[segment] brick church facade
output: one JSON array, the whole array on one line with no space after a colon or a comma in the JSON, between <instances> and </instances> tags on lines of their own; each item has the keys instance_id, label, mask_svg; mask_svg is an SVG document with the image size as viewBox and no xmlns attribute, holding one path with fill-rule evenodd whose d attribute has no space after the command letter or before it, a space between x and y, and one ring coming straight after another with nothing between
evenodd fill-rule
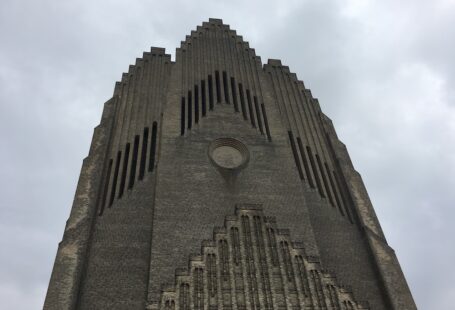
<instances>
[{"instance_id":1,"label":"brick church facade","mask_svg":"<svg viewBox=\"0 0 455 310\"><path fill-rule=\"evenodd\" d=\"M245 40L218 19L211 19L195 29L177 49L175 63L162 48L153 48L136 61L116 84L113 97L105 103L101 121L95 129L89 155L84 159L73 205L56 258L44 306L45 310L80 309L324 309L417 309L393 249L387 243L359 173L354 169L345 146L337 137L332 121L322 112L318 101L290 69L278 60L270 59L265 65Z\"/></svg>"}]
</instances>

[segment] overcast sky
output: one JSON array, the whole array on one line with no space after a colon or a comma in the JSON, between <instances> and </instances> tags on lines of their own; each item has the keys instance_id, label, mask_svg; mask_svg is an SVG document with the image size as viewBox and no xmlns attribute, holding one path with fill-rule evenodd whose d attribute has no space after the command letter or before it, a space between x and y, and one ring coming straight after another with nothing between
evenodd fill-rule
<instances>
[{"instance_id":1,"label":"overcast sky","mask_svg":"<svg viewBox=\"0 0 455 310\"><path fill-rule=\"evenodd\" d=\"M93 130L100 120L103 103L111 97L115 83L134 61L152 46L164 47L175 58L175 49L190 31L210 17L221 18L247 40L264 62L269 58L278 58L302 79L320 101L323 111L333 120L340 138L346 143L355 167L361 173L389 243L395 249L419 309L453 309L455 294L455 101L455 0L397 1L374 0L325 1L243 1L68 1L0 0L0 11L0 309L41 309L55 256L71 206L83 158L87 155Z\"/></svg>"}]
</instances>

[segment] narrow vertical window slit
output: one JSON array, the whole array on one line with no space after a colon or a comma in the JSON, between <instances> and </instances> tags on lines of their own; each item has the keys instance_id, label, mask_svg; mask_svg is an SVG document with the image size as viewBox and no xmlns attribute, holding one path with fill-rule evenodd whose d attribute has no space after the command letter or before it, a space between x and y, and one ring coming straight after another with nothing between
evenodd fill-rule
<instances>
[{"instance_id":1,"label":"narrow vertical window slit","mask_svg":"<svg viewBox=\"0 0 455 310\"><path fill-rule=\"evenodd\" d=\"M185 99L183 96L181 99L181 136L183 136L185 132L185 103Z\"/></svg>"},{"instance_id":2,"label":"narrow vertical window slit","mask_svg":"<svg viewBox=\"0 0 455 310\"><path fill-rule=\"evenodd\" d=\"M212 75L209 75L208 78L209 96L209 109L212 110L213 110L214 106L213 86L213 80Z\"/></svg>"},{"instance_id":3,"label":"narrow vertical window slit","mask_svg":"<svg viewBox=\"0 0 455 310\"><path fill-rule=\"evenodd\" d=\"M146 165L146 161L148 144L149 132L149 128L147 127L145 127L143 132L143 136L141 154L140 164L139 175L139 180L143 180L145 172Z\"/></svg>"},{"instance_id":4,"label":"narrow vertical window slit","mask_svg":"<svg viewBox=\"0 0 455 310\"><path fill-rule=\"evenodd\" d=\"M236 86L235 79L234 77L231 77L231 90L233 99L233 103L235 112L239 112L237 98Z\"/></svg>"},{"instance_id":5,"label":"narrow vertical window slit","mask_svg":"<svg viewBox=\"0 0 455 310\"><path fill-rule=\"evenodd\" d=\"M198 124L199 120L199 88L197 84L194 87L194 100L195 118L195 124Z\"/></svg>"},{"instance_id":6,"label":"narrow vertical window slit","mask_svg":"<svg viewBox=\"0 0 455 310\"><path fill-rule=\"evenodd\" d=\"M205 80L201 80L201 97L202 103L201 101L202 109L202 117L205 117L206 115L206 93L205 84Z\"/></svg>"},{"instance_id":7,"label":"narrow vertical window slit","mask_svg":"<svg viewBox=\"0 0 455 310\"><path fill-rule=\"evenodd\" d=\"M221 103L221 91L220 80L219 71L215 71L215 77L216 89L216 93L217 103Z\"/></svg>"},{"instance_id":8,"label":"narrow vertical window slit","mask_svg":"<svg viewBox=\"0 0 455 310\"><path fill-rule=\"evenodd\" d=\"M256 96L253 97L255 109L257 121L260 132L262 135L264 134L262 124L261 115L257 98Z\"/></svg>"},{"instance_id":9,"label":"narrow vertical window slit","mask_svg":"<svg viewBox=\"0 0 455 310\"><path fill-rule=\"evenodd\" d=\"M229 96L228 86L227 75L226 71L224 71L222 72L223 80L224 93L225 101L226 103L230 103Z\"/></svg>"},{"instance_id":10,"label":"narrow vertical window slit","mask_svg":"<svg viewBox=\"0 0 455 310\"><path fill-rule=\"evenodd\" d=\"M157 136L157 122L155 121L152 126L152 132L150 149L149 160L149 169L148 169L151 173L154 169L155 161L156 154Z\"/></svg>"},{"instance_id":11,"label":"narrow vertical window slit","mask_svg":"<svg viewBox=\"0 0 455 310\"><path fill-rule=\"evenodd\" d=\"M250 90L248 89L246 89L247 100L248 104L248 112L249 110L250 119L252 126L253 127L255 128L256 126L253 111L251 99Z\"/></svg>"},{"instance_id":12,"label":"narrow vertical window slit","mask_svg":"<svg viewBox=\"0 0 455 310\"><path fill-rule=\"evenodd\" d=\"M318 154L315 154L316 159L323 181L325 189L326 192L329 199L329 201L333 206L334 204L333 197L332 197L330 189L324 172L320 158Z\"/></svg>"},{"instance_id":13,"label":"narrow vertical window slit","mask_svg":"<svg viewBox=\"0 0 455 310\"><path fill-rule=\"evenodd\" d=\"M261 105L263 117L264 119L264 123L266 131L267 136L269 141L272 141L269 127L268 122L268 120L266 112L265 105L262 103Z\"/></svg>"},{"instance_id":14,"label":"narrow vertical window slit","mask_svg":"<svg viewBox=\"0 0 455 310\"><path fill-rule=\"evenodd\" d=\"M352 206L353 202L346 185L347 184L343 183L344 186L342 186L340 178L335 171L333 171L333 175L337 186L341 195L342 200L345 207L345 210L351 223L354 223L354 219L353 212L350 206Z\"/></svg>"},{"instance_id":15,"label":"narrow vertical window slit","mask_svg":"<svg viewBox=\"0 0 455 310\"><path fill-rule=\"evenodd\" d=\"M304 178L302 170L300 161L298 155L294 139L293 133L290 131L288 131L289 138L293 155L300 179L302 179L303 181Z\"/></svg>"},{"instance_id":16,"label":"narrow vertical window slit","mask_svg":"<svg viewBox=\"0 0 455 310\"><path fill-rule=\"evenodd\" d=\"M315 188L314 182L312 177L311 174L307 159L305 153L304 149L303 144L300 137L297 137L297 141L299 149L303 164L307 179L311 188Z\"/></svg>"},{"instance_id":17,"label":"narrow vertical window slit","mask_svg":"<svg viewBox=\"0 0 455 310\"><path fill-rule=\"evenodd\" d=\"M319 193L320 193L321 197L325 197L325 194L323 189L322 186L317 169L311 149L308 145L306 148L307 150L308 156L310 160L311 167L315 178Z\"/></svg>"},{"instance_id":18,"label":"narrow vertical window slit","mask_svg":"<svg viewBox=\"0 0 455 310\"><path fill-rule=\"evenodd\" d=\"M115 197L116 187L117 185L118 175L120 167L121 155L121 151L118 151L116 161L114 172L113 183L112 181L111 193L109 203L109 207L112 205Z\"/></svg>"},{"instance_id":19,"label":"narrow vertical window slit","mask_svg":"<svg viewBox=\"0 0 455 310\"><path fill-rule=\"evenodd\" d=\"M139 143L140 138L139 135L136 135L134 141L133 151L131 165L129 182L128 187L128 189L132 189L133 185L134 186L136 174L137 162L138 153Z\"/></svg>"},{"instance_id":20,"label":"narrow vertical window slit","mask_svg":"<svg viewBox=\"0 0 455 310\"><path fill-rule=\"evenodd\" d=\"M123 164L122 171L120 186L119 191L118 198L121 198L123 195L126 179L127 170L128 166L129 157L130 147L130 143L127 143L125 148L125 152L123 160Z\"/></svg>"},{"instance_id":21,"label":"narrow vertical window slit","mask_svg":"<svg viewBox=\"0 0 455 310\"><path fill-rule=\"evenodd\" d=\"M243 86L240 82L239 84L239 92L241 107L242 113L244 120L246 120L248 119L246 109L244 96L243 87Z\"/></svg>"},{"instance_id":22,"label":"narrow vertical window slit","mask_svg":"<svg viewBox=\"0 0 455 310\"><path fill-rule=\"evenodd\" d=\"M187 128L190 129L192 128L192 92L190 91L188 91L188 121Z\"/></svg>"},{"instance_id":23,"label":"narrow vertical window slit","mask_svg":"<svg viewBox=\"0 0 455 310\"><path fill-rule=\"evenodd\" d=\"M327 163L325 162L324 164L327 175L328 175L329 183L332 189L336 204L340 212L343 216L345 215L341 203L339 196L338 198L338 193L336 189L335 184L332 177L330 169Z\"/></svg>"}]
</instances>

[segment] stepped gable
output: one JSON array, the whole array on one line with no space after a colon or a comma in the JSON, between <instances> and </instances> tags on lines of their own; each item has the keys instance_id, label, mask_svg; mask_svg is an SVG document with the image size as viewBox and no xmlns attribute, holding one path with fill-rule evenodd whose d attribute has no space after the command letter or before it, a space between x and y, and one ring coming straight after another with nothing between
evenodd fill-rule
<instances>
[{"instance_id":1,"label":"stepped gable","mask_svg":"<svg viewBox=\"0 0 455 310\"><path fill-rule=\"evenodd\" d=\"M416 307L394 251L387 243L360 174L355 170L346 147L337 136L332 122L322 111L317 99L291 69L278 59L271 59L264 65L246 40L220 19L209 19L185 37L172 60L163 48L153 47L130 65L115 86L113 97L105 103L100 123L95 129L88 157L84 159L72 209L57 254L44 306L45 310L124 309L234 309L364 309L368 307L356 301L353 295L369 301L373 309L415 310ZM259 205L239 205L235 214L226 217L224 227L215 227L237 202L263 203L264 211L280 219L284 227L277 226L276 219L264 216ZM291 234L302 242L292 242Z\"/></svg>"},{"instance_id":2,"label":"stepped gable","mask_svg":"<svg viewBox=\"0 0 455 310\"><path fill-rule=\"evenodd\" d=\"M268 108L264 101L262 88L259 75L262 70L262 65L260 57L256 55L255 50L240 36L220 19L211 18L209 22L205 22L195 30L191 31L191 35L187 35L185 39L176 50L176 63L180 66L182 82L180 103L181 107L180 124L180 133L182 137L202 123L204 118L218 108L218 104L227 104L231 106L232 110L247 122L270 142L272 138L270 131L267 114Z\"/></svg>"},{"instance_id":3,"label":"stepped gable","mask_svg":"<svg viewBox=\"0 0 455 310\"><path fill-rule=\"evenodd\" d=\"M148 304L147 310L220 309L325 309L354 310L369 309L368 303L356 301L349 286L338 283L333 271L323 269L318 257L306 256L303 243L291 241L289 229L278 229L275 218L264 216L261 205L249 204L236 205L235 216L226 216L224 227L214 227L212 240L202 240L201 253L190 255L188 269L175 269L175 283L162 285L161 299Z\"/></svg>"}]
</instances>

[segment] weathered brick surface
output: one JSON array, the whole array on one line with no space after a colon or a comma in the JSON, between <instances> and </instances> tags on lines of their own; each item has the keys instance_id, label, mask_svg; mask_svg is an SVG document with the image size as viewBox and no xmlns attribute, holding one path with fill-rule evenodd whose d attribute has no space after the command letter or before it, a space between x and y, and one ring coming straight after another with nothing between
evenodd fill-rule
<instances>
[{"instance_id":1,"label":"weathered brick surface","mask_svg":"<svg viewBox=\"0 0 455 310\"><path fill-rule=\"evenodd\" d=\"M95 131L89 155L84 162L72 210L56 259L44 307L50 309L155 309L162 307L186 308L184 304L170 304L181 300L176 290L184 296L195 289L187 269L189 263L201 264L202 272L222 272L219 259L214 265L201 256L201 250L218 251L213 234L220 236L226 233L225 223L234 222L235 205L260 205L267 217L264 222L278 222L286 229L276 231L287 240L294 240L292 253L304 253L307 266L315 266L313 277L320 277L327 287L320 291L320 301L312 301L317 308L336 297L347 302L355 298L358 309L416 309L415 305L393 250L388 246L360 176L353 167L345 147L338 139L330 119L323 114L318 101L290 69L278 60L270 60L263 67L260 58L244 39L217 19L210 19L191 33L176 51L176 62L172 61L162 48L153 47L134 63L116 84L113 98L105 106L101 123ZM209 157L209 143L220 138L236 139L245 145L249 153L249 162L244 168L219 168ZM299 307L307 306L301 286L287 283L272 298L274 308L281 308L285 303ZM239 292L248 287L246 274L248 259L231 271ZM251 309L252 301L222 301L227 309ZM285 264L283 260L271 276L271 283L278 283ZM260 257L259 236L250 255ZM263 284L267 276L259 273L259 269L252 271ZM229 161L236 151L232 150L220 156ZM259 304L264 305L267 294L262 291ZM298 263L296 256L287 262ZM218 291L225 284L217 282Z\"/></svg>"}]
</instances>

